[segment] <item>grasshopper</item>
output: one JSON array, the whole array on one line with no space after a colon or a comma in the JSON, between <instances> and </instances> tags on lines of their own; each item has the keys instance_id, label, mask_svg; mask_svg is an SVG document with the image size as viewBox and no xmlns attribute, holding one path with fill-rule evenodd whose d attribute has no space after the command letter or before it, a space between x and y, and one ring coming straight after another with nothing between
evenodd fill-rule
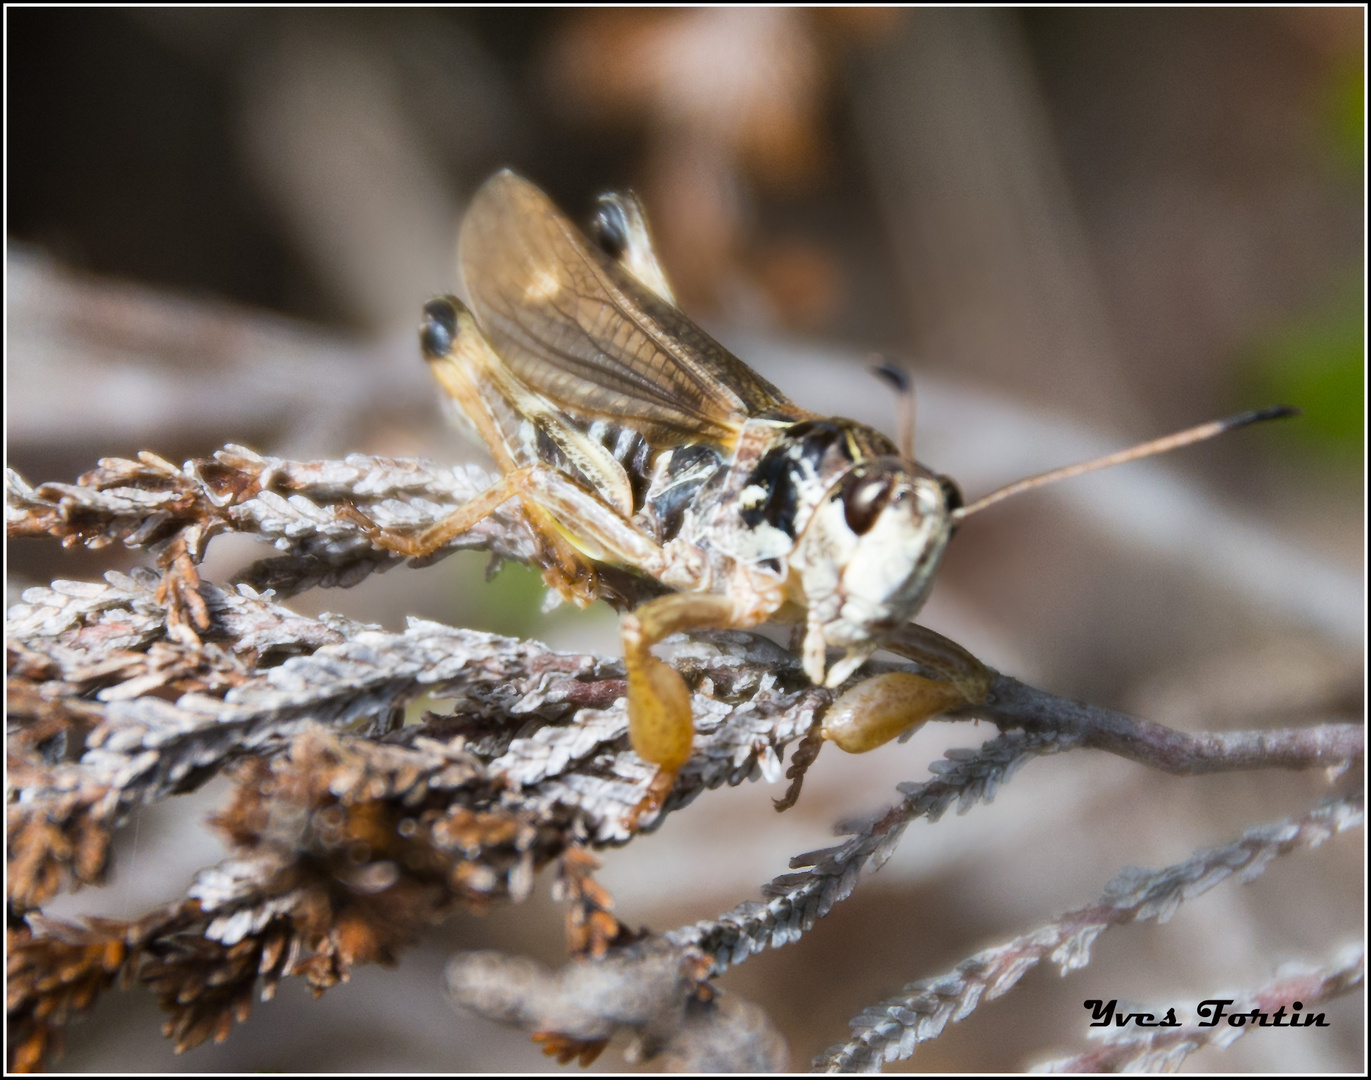
<instances>
[{"instance_id":1,"label":"grasshopper","mask_svg":"<svg viewBox=\"0 0 1371 1080\"><path fill-rule=\"evenodd\" d=\"M966 507L955 482L915 461L911 449L858 422L804 411L682 314L653 249L643 208L630 193L601 196L589 240L530 182L506 169L480 187L461 225L458 260L471 307L451 295L431 300L424 308L419 344L434 374L491 454L503 476L448 517L415 536L366 525L374 544L412 558L433 552L514 497L540 545L538 559L549 587L582 606L602 597L620 607L631 745L658 772L637 815L657 810L692 751L691 697L680 675L649 651L671 633L704 628L749 628L771 620L795 623L804 672L813 683L837 689L879 648L915 661L926 674L890 673L868 679L837 699L826 715L822 735L850 753L870 750L939 714L985 700L994 673L960 646L911 621L926 600L949 537L964 517L1010 494L1041 483L1193 442L1247 422L1290 412L1279 408L1206 424L1118 454L1016 483ZM659 594L633 607L609 581L626 570Z\"/></svg>"}]
</instances>

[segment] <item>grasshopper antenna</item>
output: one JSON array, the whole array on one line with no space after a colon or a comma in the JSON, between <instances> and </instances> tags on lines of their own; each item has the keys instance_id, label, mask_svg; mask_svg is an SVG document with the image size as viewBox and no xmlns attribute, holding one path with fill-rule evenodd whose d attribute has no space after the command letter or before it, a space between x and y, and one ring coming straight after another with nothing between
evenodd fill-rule
<instances>
[{"instance_id":1,"label":"grasshopper antenna","mask_svg":"<svg viewBox=\"0 0 1371 1080\"><path fill-rule=\"evenodd\" d=\"M1262 421L1298 416L1301 410L1288 406L1272 406L1205 423L1093 460L1056 469L1017 481L990 493L953 512L953 519L958 522L1004 499L1028 490L1061 480L1166 452L1211 438L1231 430Z\"/></svg>"},{"instance_id":2,"label":"grasshopper antenna","mask_svg":"<svg viewBox=\"0 0 1371 1080\"><path fill-rule=\"evenodd\" d=\"M909 461L914 461L913 449L916 406L916 396L912 381L905 369L889 358L877 354L872 358L880 362L870 365L871 372L890 386L897 393L897 444L902 456Z\"/></svg>"}]
</instances>

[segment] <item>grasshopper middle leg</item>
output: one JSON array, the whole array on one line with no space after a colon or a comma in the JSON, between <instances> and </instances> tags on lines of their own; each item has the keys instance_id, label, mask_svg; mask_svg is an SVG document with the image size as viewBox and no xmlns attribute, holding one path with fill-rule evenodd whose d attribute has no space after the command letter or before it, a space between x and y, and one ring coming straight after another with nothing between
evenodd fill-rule
<instances>
[{"instance_id":1,"label":"grasshopper middle leg","mask_svg":"<svg viewBox=\"0 0 1371 1080\"><path fill-rule=\"evenodd\" d=\"M635 811L636 818L657 810L674 784L676 774L690 757L694 732L689 691L678 673L649 652L651 646L672 634L686 630L737 626L734 603L725 596L703 593L676 593L655 598L622 617L621 626L628 680L629 738L637 755L660 769L648 794Z\"/></svg>"}]
</instances>

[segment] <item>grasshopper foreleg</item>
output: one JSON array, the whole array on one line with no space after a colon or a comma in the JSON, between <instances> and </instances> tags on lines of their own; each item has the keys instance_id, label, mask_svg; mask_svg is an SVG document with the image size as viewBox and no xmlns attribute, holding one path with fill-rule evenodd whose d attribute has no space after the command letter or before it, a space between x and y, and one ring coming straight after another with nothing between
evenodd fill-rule
<instances>
[{"instance_id":1,"label":"grasshopper foreleg","mask_svg":"<svg viewBox=\"0 0 1371 1080\"><path fill-rule=\"evenodd\" d=\"M871 677L845 692L830 707L823 721L823 736L848 752L861 754L918 727L937 714L984 701L995 673L956 643L926 628L912 625L903 629L897 638L885 647L915 661L940 677L935 679L909 672L892 672Z\"/></svg>"}]
</instances>

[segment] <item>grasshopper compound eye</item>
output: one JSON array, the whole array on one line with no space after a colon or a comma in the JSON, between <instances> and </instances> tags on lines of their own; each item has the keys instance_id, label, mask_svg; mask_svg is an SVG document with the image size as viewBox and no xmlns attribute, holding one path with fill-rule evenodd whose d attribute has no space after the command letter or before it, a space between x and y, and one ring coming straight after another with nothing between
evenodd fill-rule
<instances>
[{"instance_id":1,"label":"grasshopper compound eye","mask_svg":"<svg viewBox=\"0 0 1371 1080\"><path fill-rule=\"evenodd\" d=\"M890 501L893 493L892 477L885 473L869 474L867 470L859 466L851 470L843 480L840 486L839 496L842 501L845 521L855 536L861 537L866 534Z\"/></svg>"}]
</instances>

